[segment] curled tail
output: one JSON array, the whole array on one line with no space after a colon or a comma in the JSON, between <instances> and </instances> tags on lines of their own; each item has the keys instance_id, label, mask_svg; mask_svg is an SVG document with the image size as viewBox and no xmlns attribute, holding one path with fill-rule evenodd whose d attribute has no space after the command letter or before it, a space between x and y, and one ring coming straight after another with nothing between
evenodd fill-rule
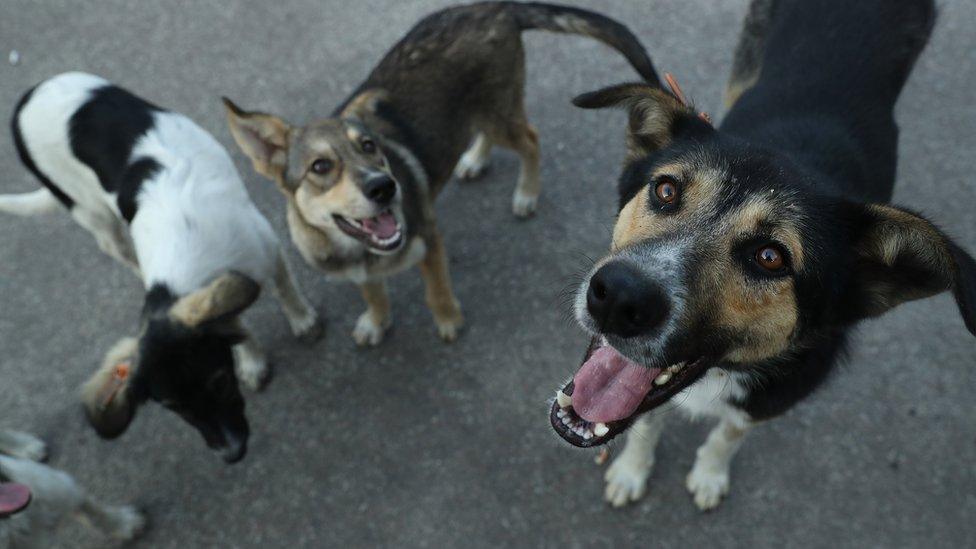
<instances>
[{"instance_id":1,"label":"curled tail","mask_svg":"<svg viewBox=\"0 0 976 549\"><path fill-rule=\"evenodd\" d=\"M655 69L645 49L640 42L626 26L608 17L589 11L577 8L536 2L521 3L517 2L508 2L507 8L523 30L538 29L554 32L578 34L591 37L619 51L642 77L647 83L660 86L661 84Z\"/></svg>"}]
</instances>

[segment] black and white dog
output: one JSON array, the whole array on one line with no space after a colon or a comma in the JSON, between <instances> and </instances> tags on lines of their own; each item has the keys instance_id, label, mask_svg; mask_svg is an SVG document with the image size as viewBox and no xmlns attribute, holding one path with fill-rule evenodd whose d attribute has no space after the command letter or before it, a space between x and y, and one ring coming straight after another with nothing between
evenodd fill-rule
<instances>
[{"instance_id":1,"label":"black and white dog","mask_svg":"<svg viewBox=\"0 0 976 549\"><path fill-rule=\"evenodd\" d=\"M82 519L105 534L121 540L132 540L144 530L146 520L140 512L131 506L110 506L96 501L65 472L51 468L39 462L45 458L47 453L45 444L34 436L16 431L0 430L0 482L11 482L23 485L30 489L30 505L24 510L3 519L0 508L0 548L53 547L50 537L62 521L70 516Z\"/></svg>"},{"instance_id":2,"label":"black and white dog","mask_svg":"<svg viewBox=\"0 0 976 549\"><path fill-rule=\"evenodd\" d=\"M23 164L45 187L32 193L0 196L0 210L26 216L66 207L79 224L93 234L102 250L137 271L147 289L139 338L125 338L113 348L103 366L82 389L89 420L101 436L112 438L124 432L140 404L151 398L180 415L201 433L210 447L222 450L228 463L244 457L249 430L234 369L244 385L257 390L266 378L268 369L262 353L237 318L259 296L259 282L270 281L295 336L315 338L321 333L317 315L297 290L270 224L254 206L226 150L212 136L185 116L155 106L97 76L75 72L55 76L27 92L18 104L11 124L14 142Z\"/></svg>"}]
</instances>

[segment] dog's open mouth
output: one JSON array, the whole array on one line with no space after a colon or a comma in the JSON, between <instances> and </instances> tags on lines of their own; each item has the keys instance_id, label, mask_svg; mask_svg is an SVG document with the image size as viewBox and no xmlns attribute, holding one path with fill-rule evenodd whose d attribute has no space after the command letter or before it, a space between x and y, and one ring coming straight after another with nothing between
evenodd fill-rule
<instances>
[{"instance_id":1,"label":"dog's open mouth","mask_svg":"<svg viewBox=\"0 0 976 549\"><path fill-rule=\"evenodd\" d=\"M383 252L395 251L400 246L403 240L403 233L402 228L391 210L387 209L374 217L359 219L353 219L338 215L333 216L338 227L346 234L358 240L370 248Z\"/></svg>"},{"instance_id":2,"label":"dog's open mouth","mask_svg":"<svg viewBox=\"0 0 976 549\"><path fill-rule=\"evenodd\" d=\"M557 433L569 443L579 447L590 447L604 444L628 428L636 416L662 404L699 378L707 367L706 361L702 358L679 362L663 367L647 367L630 360L608 344L604 338L598 337L592 341L580 369L571 381L557 393L550 412L550 422Z\"/></svg>"}]
</instances>

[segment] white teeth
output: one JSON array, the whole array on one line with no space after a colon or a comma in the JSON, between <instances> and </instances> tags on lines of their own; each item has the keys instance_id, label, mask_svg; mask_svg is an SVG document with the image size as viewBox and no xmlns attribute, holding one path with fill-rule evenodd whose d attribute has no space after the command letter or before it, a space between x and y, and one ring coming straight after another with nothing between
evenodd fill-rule
<instances>
[{"instance_id":1,"label":"white teeth","mask_svg":"<svg viewBox=\"0 0 976 549\"><path fill-rule=\"evenodd\" d=\"M597 437L601 437L606 435L609 431L608 426L604 423L597 423L593 428L593 432Z\"/></svg>"},{"instance_id":2,"label":"white teeth","mask_svg":"<svg viewBox=\"0 0 976 549\"><path fill-rule=\"evenodd\" d=\"M681 370L685 365L685 364L686 363L683 362L676 364L669 367L668 370L672 374L677 372Z\"/></svg>"},{"instance_id":3,"label":"white teeth","mask_svg":"<svg viewBox=\"0 0 976 549\"><path fill-rule=\"evenodd\" d=\"M585 441L586 440L590 440L592 437L593 439L593 433L589 431L587 431L582 435Z\"/></svg>"},{"instance_id":4,"label":"white teeth","mask_svg":"<svg viewBox=\"0 0 976 549\"><path fill-rule=\"evenodd\" d=\"M572 398L570 395L566 395L562 390L558 390L556 394L556 400L560 408L566 408L572 405Z\"/></svg>"},{"instance_id":5,"label":"white teeth","mask_svg":"<svg viewBox=\"0 0 976 549\"><path fill-rule=\"evenodd\" d=\"M567 414L567 412L565 410L561 409L557 411L557 417L561 419L562 418L564 418Z\"/></svg>"},{"instance_id":6,"label":"white teeth","mask_svg":"<svg viewBox=\"0 0 976 549\"><path fill-rule=\"evenodd\" d=\"M671 374L667 372L663 372L654 379L654 383L657 385L663 385L669 381L671 377Z\"/></svg>"}]
</instances>

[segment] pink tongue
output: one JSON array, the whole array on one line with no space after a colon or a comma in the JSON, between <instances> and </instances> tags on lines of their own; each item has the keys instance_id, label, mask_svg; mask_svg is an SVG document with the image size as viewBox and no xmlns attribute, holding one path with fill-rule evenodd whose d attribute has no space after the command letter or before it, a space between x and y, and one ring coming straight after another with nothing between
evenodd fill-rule
<instances>
[{"instance_id":1,"label":"pink tongue","mask_svg":"<svg viewBox=\"0 0 976 549\"><path fill-rule=\"evenodd\" d=\"M626 358L610 346L605 346L596 350L584 364L574 378L574 388L572 396L572 408L582 418L591 422L609 422L627 418L632 415L652 387L653 381L661 369L648 369Z\"/></svg>"},{"instance_id":2,"label":"pink tongue","mask_svg":"<svg viewBox=\"0 0 976 549\"><path fill-rule=\"evenodd\" d=\"M27 506L31 499L31 494L29 488L20 484L8 483L0 484L0 518L16 512Z\"/></svg>"},{"instance_id":3,"label":"pink tongue","mask_svg":"<svg viewBox=\"0 0 976 549\"><path fill-rule=\"evenodd\" d=\"M377 237L381 239L386 239L392 237L396 232L398 227L395 218L392 213L387 212L375 217L362 220L362 225L365 230Z\"/></svg>"}]
</instances>

